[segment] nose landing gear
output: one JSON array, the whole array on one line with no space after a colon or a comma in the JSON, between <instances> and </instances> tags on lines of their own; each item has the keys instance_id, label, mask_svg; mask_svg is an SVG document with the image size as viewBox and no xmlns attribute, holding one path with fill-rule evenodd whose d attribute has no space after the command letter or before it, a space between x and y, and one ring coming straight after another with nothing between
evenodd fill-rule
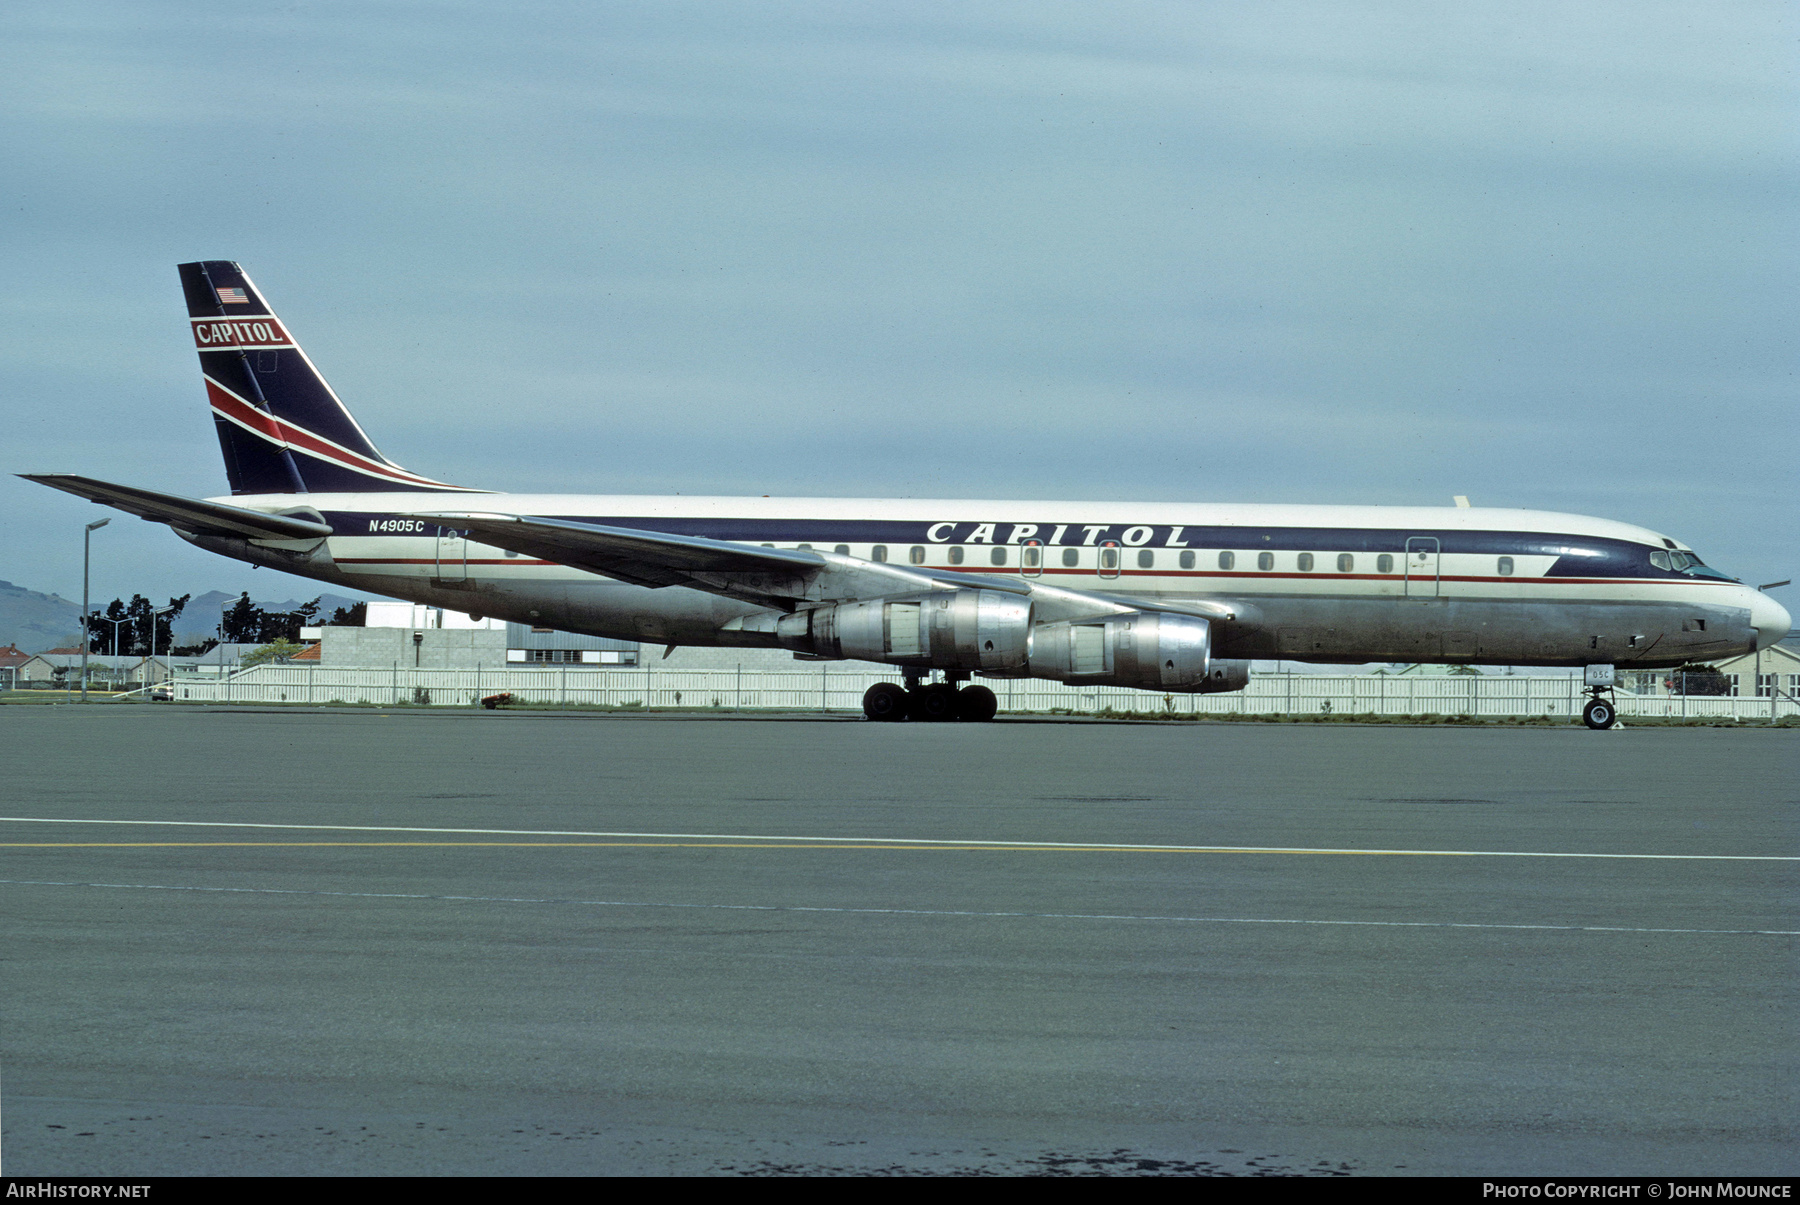
<instances>
[{"instance_id":1,"label":"nose landing gear","mask_svg":"<svg viewBox=\"0 0 1800 1205\"><path fill-rule=\"evenodd\" d=\"M1609 698L1602 698L1597 688L1594 695L1584 707L1582 715L1583 721L1590 729L1603 730L1612 727L1616 721L1617 716L1614 701Z\"/></svg>"},{"instance_id":2,"label":"nose landing gear","mask_svg":"<svg viewBox=\"0 0 1800 1205\"><path fill-rule=\"evenodd\" d=\"M1615 671L1613 665L1591 665L1585 668L1584 682L1586 691L1591 697L1582 710L1583 723L1592 730L1603 730L1611 728L1617 722L1617 709L1613 691L1615 680Z\"/></svg>"},{"instance_id":3,"label":"nose landing gear","mask_svg":"<svg viewBox=\"0 0 1800 1205\"><path fill-rule=\"evenodd\" d=\"M878 683L866 692L863 701L864 715L871 720L893 722L909 719L924 722L941 722L950 721L983 722L992 720L997 712L997 696L985 686L958 686L958 682L967 680L967 675L947 674L945 682L925 685L920 677L908 676L905 689L893 683Z\"/></svg>"}]
</instances>

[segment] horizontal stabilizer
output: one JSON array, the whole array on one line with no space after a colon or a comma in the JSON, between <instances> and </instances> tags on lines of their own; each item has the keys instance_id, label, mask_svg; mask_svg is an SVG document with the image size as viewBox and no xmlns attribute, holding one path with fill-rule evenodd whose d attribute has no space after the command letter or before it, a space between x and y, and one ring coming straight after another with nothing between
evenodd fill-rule
<instances>
[{"instance_id":1,"label":"horizontal stabilizer","mask_svg":"<svg viewBox=\"0 0 1800 1205\"><path fill-rule=\"evenodd\" d=\"M71 474L19 474L24 478L133 514L148 521L165 523L187 532L257 539L305 540L330 536L334 530L328 525L299 517L269 514L244 508L109 483Z\"/></svg>"},{"instance_id":2,"label":"horizontal stabilizer","mask_svg":"<svg viewBox=\"0 0 1800 1205\"><path fill-rule=\"evenodd\" d=\"M426 516L460 528L483 543L645 586L694 585L697 575L780 575L787 578L824 568L826 560L813 551L756 547L703 538L542 518L483 514L441 514Z\"/></svg>"}]
</instances>

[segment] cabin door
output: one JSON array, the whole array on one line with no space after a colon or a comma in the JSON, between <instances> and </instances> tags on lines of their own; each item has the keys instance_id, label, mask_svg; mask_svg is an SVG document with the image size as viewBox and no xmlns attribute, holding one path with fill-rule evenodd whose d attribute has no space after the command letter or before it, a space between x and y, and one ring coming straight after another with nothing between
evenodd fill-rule
<instances>
[{"instance_id":1,"label":"cabin door","mask_svg":"<svg viewBox=\"0 0 1800 1205\"><path fill-rule=\"evenodd\" d=\"M1434 537L1411 537L1406 540L1405 563L1405 595L1410 598L1433 598L1439 595L1439 540Z\"/></svg>"},{"instance_id":2,"label":"cabin door","mask_svg":"<svg viewBox=\"0 0 1800 1205\"><path fill-rule=\"evenodd\" d=\"M436 545L437 577L440 581L461 582L467 579L466 559L467 555L467 542L464 533L439 527Z\"/></svg>"}]
</instances>

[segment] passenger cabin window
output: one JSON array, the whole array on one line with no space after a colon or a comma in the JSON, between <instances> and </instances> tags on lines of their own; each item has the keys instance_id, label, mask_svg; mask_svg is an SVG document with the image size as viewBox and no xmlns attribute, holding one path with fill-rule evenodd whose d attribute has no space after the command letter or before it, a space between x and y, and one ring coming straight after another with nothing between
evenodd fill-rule
<instances>
[{"instance_id":1,"label":"passenger cabin window","mask_svg":"<svg viewBox=\"0 0 1800 1205\"><path fill-rule=\"evenodd\" d=\"M1097 572L1103 578L1115 578L1119 576L1121 564L1121 549L1116 541L1106 541L1101 544L1098 551Z\"/></svg>"},{"instance_id":2,"label":"passenger cabin window","mask_svg":"<svg viewBox=\"0 0 1800 1205\"><path fill-rule=\"evenodd\" d=\"M1217 564L1220 570L1230 570L1234 567L1235 559L1234 553L1230 551L1223 551L1218 554ZM1191 558L1192 554L1184 554L1184 557ZM1183 563L1191 565L1191 559Z\"/></svg>"},{"instance_id":3,"label":"passenger cabin window","mask_svg":"<svg viewBox=\"0 0 1800 1205\"><path fill-rule=\"evenodd\" d=\"M964 548L961 546L950 546L948 550L948 559L950 564L955 565L959 565L963 563L964 559Z\"/></svg>"},{"instance_id":4,"label":"passenger cabin window","mask_svg":"<svg viewBox=\"0 0 1800 1205\"><path fill-rule=\"evenodd\" d=\"M1300 572L1312 572L1314 565L1314 556L1310 553L1300 553L1297 559L1297 567Z\"/></svg>"},{"instance_id":5,"label":"passenger cabin window","mask_svg":"<svg viewBox=\"0 0 1800 1205\"><path fill-rule=\"evenodd\" d=\"M1043 562L1043 547L1038 541L1032 540L1021 547L1020 564L1022 573L1027 576L1037 576L1041 574Z\"/></svg>"},{"instance_id":6,"label":"passenger cabin window","mask_svg":"<svg viewBox=\"0 0 1800 1205\"><path fill-rule=\"evenodd\" d=\"M887 546L878 544L873 546L871 550L871 559L876 562L886 562L888 558L888 551Z\"/></svg>"},{"instance_id":7,"label":"passenger cabin window","mask_svg":"<svg viewBox=\"0 0 1800 1205\"><path fill-rule=\"evenodd\" d=\"M1007 549L1004 547L994 547L990 554L990 561L992 565L999 566L1004 566L1007 562Z\"/></svg>"},{"instance_id":8,"label":"passenger cabin window","mask_svg":"<svg viewBox=\"0 0 1800 1205\"><path fill-rule=\"evenodd\" d=\"M1376 565L1378 573L1387 574L1392 573L1394 568L1394 557L1390 554L1379 554Z\"/></svg>"},{"instance_id":9,"label":"passenger cabin window","mask_svg":"<svg viewBox=\"0 0 1800 1205\"><path fill-rule=\"evenodd\" d=\"M926 551L924 547L920 546L912 546L909 552L909 561L913 564L921 564L925 563L926 555Z\"/></svg>"},{"instance_id":10,"label":"passenger cabin window","mask_svg":"<svg viewBox=\"0 0 1800 1205\"><path fill-rule=\"evenodd\" d=\"M1498 574L1501 576L1511 576L1514 571L1514 561L1512 557L1503 556L1498 558L1497 565Z\"/></svg>"},{"instance_id":11,"label":"passenger cabin window","mask_svg":"<svg viewBox=\"0 0 1800 1205\"><path fill-rule=\"evenodd\" d=\"M1337 559L1337 568L1340 573L1349 573L1354 571L1354 556L1347 553L1345 554L1340 554Z\"/></svg>"},{"instance_id":12,"label":"passenger cabin window","mask_svg":"<svg viewBox=\"0 0 1800 1205\"><path fill-rule=\"evenodd\" d=\"M1272 570L1274 566L1274 558L1272 552L1263 552L1258 555L1257 564L1258 569L1264 571Z\"/></svg>"},{"instance_id":13,"label":"passenger cabin window","mask_svg":"<svg viewBox=\"0 0 1800 1205\"><path fill-rule=\"evenodd\" d=\"M814 547L809 543L800 543L796 547L801 550L810 550Z\"/></svg>"},{"instance_id":14,"label":"passenger cabin window","mask_svg":"<svg viewBox=\"0 0 1800 1205\"><path fill-rule=\"evenodd\" d=\"M834 552L839 555L849 555L850 551L850 547L846 544L839 544L834 546Z\"/></svg>"},{"instance_id":15,"label":"passenger cabin window","mask_svg":"<svg viewBox=\"0 0 1800 1205\"><path fill-rule=\"evenodd\" d=\"M1065 567L1074 567L1078 565L1079 561L1079 550L1075 548L1068 548L1063 551L1062 562Z\"/></svg>"},{"instance_id":16,"label":"passenger cabin window","mask_svg":"<svg viewBox=\"0 0 1800 1205\"><path fill-rule=\"evenodd\" d=\"M1154 564L1154 552L1149 550L1140 550L1137 559L1138 566L1145 569L1152 568Z\"/></svg>"}]
</instances>

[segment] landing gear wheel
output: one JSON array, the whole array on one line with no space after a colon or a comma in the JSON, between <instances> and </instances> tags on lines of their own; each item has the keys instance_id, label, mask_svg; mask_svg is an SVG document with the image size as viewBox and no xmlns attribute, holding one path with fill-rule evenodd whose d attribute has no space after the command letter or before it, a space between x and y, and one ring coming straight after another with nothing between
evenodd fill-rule
<instances>
[{"instance_id":1,"label":"landing gear wheel","mask_svg":"<svg viewBox=\"0 0 1800 1205\"><path fill-rule=\"evenodd\" d=\"M1603 730L1613 726L1617 717L1615 707L1610 701L1594 697L1587 703L1583 710L1583 721L1590 729Z\"/></svg>"},{"instance_id":2,"label":"landing gear wheel","mask_svg":"<svg viewBox=\"0 0 1800 1205\"><path fill-rule=\"evenodd\" d=\"M862 704L865 715L870 720L891 722L904 720L907 716L909 707L907 692L896 683L879 683L866 690Z\"/></svg>"},{"instance_id":3,"label":"landing gear wheel","mask_svg":"<svg viewBox=\"0 0 1800 1205\"><path fill-rule=\"evenodd\" d=\"M957 702L956 711L958 719L969 722L984 722L992 720L996 714L998 705L997 698L993 691L985 687L976 685L965 687L957 692Z\"/></svg>"},{"instance_id":4,"label":"landing gear wheel","mask_svg":"<svg viewBox=\"0 0 1800 1205\"><path fill-rule=\"evenodd\" d=\"M945 684L923 687L913 694L911 701L911 714L913 719L930 722L945 721L955 718L957 710L957 693L955 687Z\"/></svg>"}]
</instances>

